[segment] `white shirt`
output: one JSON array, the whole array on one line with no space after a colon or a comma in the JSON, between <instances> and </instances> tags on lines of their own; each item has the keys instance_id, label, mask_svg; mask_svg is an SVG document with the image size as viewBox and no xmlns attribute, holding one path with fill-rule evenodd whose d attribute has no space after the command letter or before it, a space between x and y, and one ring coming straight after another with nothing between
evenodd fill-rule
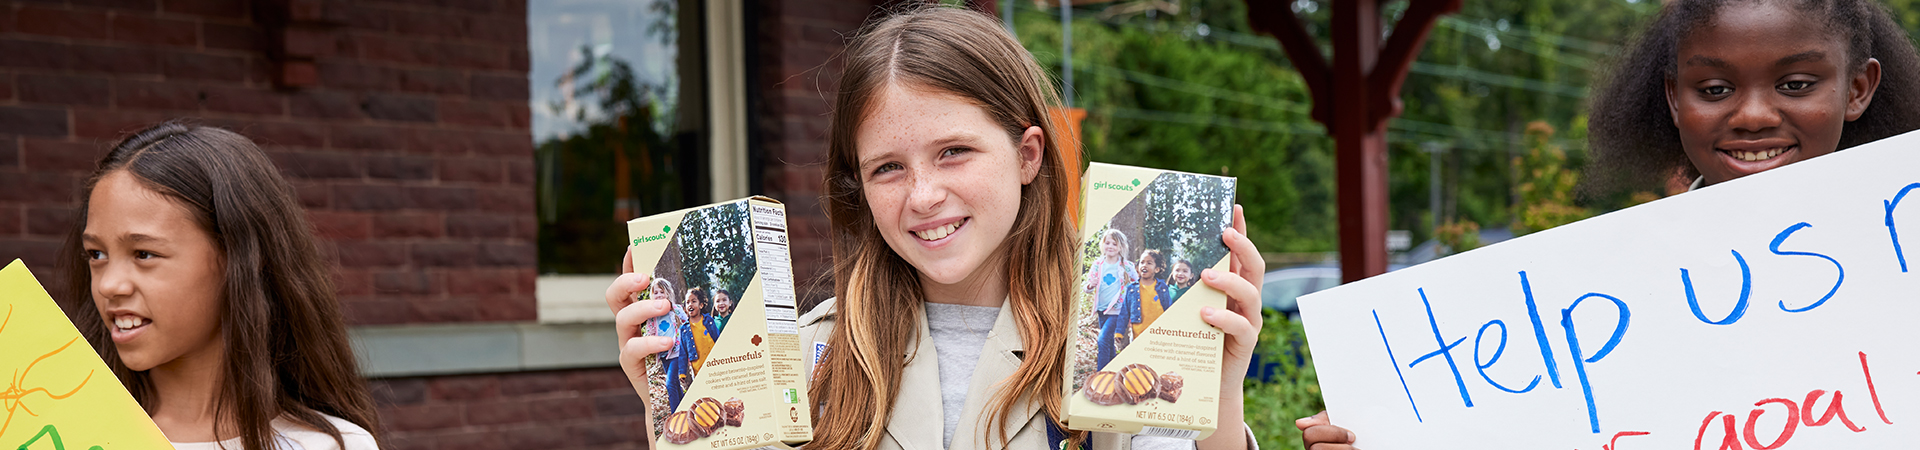
<instances>
[{"instance_id":1,"label":"white shirt","mask_svg":"<svg viewBox=\"0 0 1920 450\"><path fill-rule=\"evenodd\" d=\"M341 433L341 439L345 444L344 449L328 434L283 416L275 419L270 423L274 436L274 450L377 450L378 446L370 432L359 426L343 419L322 413L323 417ZM215 442L172 442L174 450L245 450L240 438L236 438Z\"/></svg>"}]
</instances>

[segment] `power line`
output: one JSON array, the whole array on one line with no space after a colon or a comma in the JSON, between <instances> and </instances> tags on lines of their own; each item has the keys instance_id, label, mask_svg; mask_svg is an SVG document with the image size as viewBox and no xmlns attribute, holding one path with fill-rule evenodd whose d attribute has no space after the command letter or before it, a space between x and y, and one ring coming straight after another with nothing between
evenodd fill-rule
<instances>
[{"instance_id":1,"label":"power line","mask_svg":"<svg viewBox=\"0 0 1920 450\"><path fill-rule=\"evenodd\" d=\"M1461 65L1444 65L1415 61L1410 65L1409 72L1426 75L1453 78L1499 86L1516 88L1577 98L1585 98L1588 92L1587 88L1568 85L1477 70Z\"/></svg>"}]
</instances>

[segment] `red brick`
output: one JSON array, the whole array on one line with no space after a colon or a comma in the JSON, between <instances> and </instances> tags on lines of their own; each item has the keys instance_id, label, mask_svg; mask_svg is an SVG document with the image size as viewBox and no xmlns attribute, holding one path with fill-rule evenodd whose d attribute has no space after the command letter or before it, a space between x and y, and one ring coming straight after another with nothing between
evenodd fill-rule
<instances>
[{"instance_id":1,"label":"red brick","mask_svg":"<svg viewBox=\"0 0 1920 450\"><path fill-rule=\"evenodd\" d=\"M117 109L104 110L75 108L73 112L74 122L74 133L76 137L106 140L117 140L128 134L145 128L168 119L168 115L152 112ZM116 83L116 94L124 94L128 88L122 83ZM123 107L128 105L117 97L116 101Z\"/></svg>"},{"instance_id":2,"label":"red brick","mask_svg":"<svg viewBox=\"0 0 1920 450\"><path fill-rule=\"evenodd\" d=\"M332 197L333 203L342 209L368 211L396 210L410 207L412 204L402 189L391 186L359 185L334 185L332 189Z\"/></svg>"},{"instance_id":3,"label":"red brick","mask_svg":"<svg viewBox=\"0 0 1920 450\"><path fill-rule=\"evenodd\" d=\"M511 70L511 51L503 52L500 47L446 43L439 43L423 47L430 50L430 54L419 55L424 62L452 67L487 70Z\"/></svg>"},{"instance_id":4,"label":"red brick","mask_svg":"<svg viewBox=\"0 0 1920 450\"><path fill-rule=\"evenodd\" d=\"M527 160L516 160L507 160L506 172L508 184L516 186L531 186L535 180L535 173L533 161Z\"/></svg>"},{"instance_id":5,"label":"red brick","mask_svg":"<svg viewBox=\"0 0 1920 450\"><path fill-rule=\"evenodd\" d=\"M11 100L14 96L14 82L12 74L0 73L0 101Z\"/></svg>"},{"instance_id":6,"label":"red brick","mask_svg":"<svg viewBox=\"0 0 1920 450\"><path fill-rule=\"evenodd\" d=\"M471 322L478 315L472 302L461 300L415 300L407 303L409 321L414 322L436 323L445 322Z\"/></svg>"},{"instance_id":7,"label":"red brick","mask_svg":"<svg viewBox=\"0 0 1920 450\"><path fill-rule=\"evenodd\" d=\"M528 422L530 418L527 406L524 401L507 400L503 401L468 404L466 408L466 420L469 425L480 426L511 424Z\"/></svg>"},{"instance_id":8,"label":"red brick","mask_svg":"<svg viewBox=\"0 0 1920 450\"><path fill-rule=\"evenodd\" d=\"M527 20L523 16L483 16L474 18L468 29L468 37L472 39L483 43L510 46L517 45L524 45L528 40Z\"/></svg>"},{"instance_id":9,"label":"red brick","mask_svg":"<svg viewBox=\"0 0 1920 450\"><path fill-rule=\"evenodd\" d=\"M107 106L111 97L108 81L103 78L65 75L20 74L17 78L22 102L68 105Z\"/></svg>"},{"instance_id":10,"label":"red brick","mask_svg":"<svg viewBox=\"0 0 1920 450\"><path fill-rule=\"evenodd\" d=\"M405 246L389 242L338 242L336 248L340 264L344 267L385 267L400 266L408 263L408 253Z\"/></svg>"},{"instance_id":11,"label":"red brick","mask_svg":"<svg viewBox=\"0 0 1920 450\"><path fill-rule=\"evenodd\" d=\"M506 69L512 71L525 72L529 70L529 54L525 48L514 48L508 50L508 61Z\"/></svg>"},{"instance_id":12,"label":"red brick","mask_svg":"<svg viewBox=\"0 0 1920 450\"><path fill-rule=\"evenodd\" d=\"M25 7L16 12L16 29L20 32L31 34L82 39L105 39L107 35L107 14L101 11L53 9L37 7Z\"/></svg>"},{"instance_id":13,"label":"red brick","mask_svg":"<svg viewBox=\"0 0 1920 450\"><path fill-rule=\"evenodd\" d=\"M205 16L211 16L227 18L247 18L249 1L245 0L167 0L164 5L165 12Z\"/></svg>"},{"instance_id":14,"label":"red brick","mask_svg":"<svg viewBox=\"0 0 1920 450\"><path fill-rule=\"evenodd\" d=\"M331 241L346 241L367 239L371 234L371 218L369 213L345 212L308 209L307 217L312 226L317 237Z\"/></svg>"},{"instance_id":15,"label":"red brick","mask_svg":"<svg viewBox=\"0 0 1920 450\"><path fill-rule=\"evenodd\" d=\"M459 157L461 158L439 158L439 179L444 182L470 182L490 184L500 184L504 178L504 163L498 159L484 158Z\"/></svg>"},{"instance_id":16,"label":"red brick","mask_svg":"<svg viewBox=\"0 0 1920 450\"><path fill-rule=\"evenodd\" d=\"M433 100L425 97L382 94L369 94L362 99L361 108L369 118L380 120L412 122L433 122L437 120L436 106Z\"/></svg>"},{"instance_id":17,"label":"red brick","mask_svg":"<svg viewBox=\"0 0 1920 450\"><path fill-rule=\"evenodd\" d=\"M562 448L569 447L572 436L549 427L538 427L504 429L502 441L509 447L519 449L542 448Z\"/></svg>"},{"instance_id":18,"label":"red brick","mask_svg":"<svg viewBox=\"0 0 1920 450\"><path fill-rule=\"evenodd\" d=\"M525 130L530 127L530 120L531 110L522 104L512 105L506 110L509 116L509 127L514 129Z\"/></svg>"},{"instance_id":19,"label":"red brick","mask_svg":"<svg viewBox=\"0 0 1920 450\"><path fill-rule=\"evenodd\" d=\"M46 268L57 267L57 262L64 239L46 238L22 238L20 239L0 239L0 255L8 255L9 261L13 258L21 259L31 268ZM50 290L60 285L46 282L51 279L48 273L36 277Z\"/></svg>"},{"instance_id":20,"label":"red brick","mask_svg":"<svg viewBox=\"0 0 1920 450\"><path fill-rule=\"evenodd\" d=\"M513 218L509 216L496 214L456 214L446 216L446 233L448 237L465 238L513 238Z\"/></svg>"},{"instance_id":21,"label":"red brick","mask_svg":"<svg viewBox=\"0 0 1920 450\"><path fill-rule=\"evenodd\" d=\"M21 144L24 167L29 170L45 172L59 172L64 171L87 172L92 170L109 149L103 144L98 145L91 143L28 138L22 140Z\"/></svg>"},{"instance_id":22,"label":"red brick","mask_svg":"<svg viewBox=\"0 0 1920 450\"><path fill-rule=\"evenodd\" d=\"M431 294L437 292L438 285L435 281L436 277L421 271L414 270L410 271L382 271L374 274L373 287L376 292L382 294Z\"/></svg>"},{"instance_id":23,"label":"red brick","mask_svg":"<svg viewBox=\"0 0 1920 450\"><path fill-rule=\"evenodd\" d=\"M402 90L412 92L457 95L467 94L467 86L468 76L459 72L436 70L405 70L400 72L400 86ZM519 99L524 100L525 96Z\"/></svg>"},{"instance_id":24,"label":"red brick","mask_svg":"<svg viewBox=\"0 0 1920 450\"><path fill-rule=\"evenodd\" d=\"M283 50L286 54L298 57L324 57L333 56L339 46L337 37L333 32L322 29L300 26L292 26L282 31Z\"/></svg>"},{"instance_id":25,"label":"red brick","mask_svg":"<svg viewBox=\"0 0 1920 450\"><path fill-rule=\"evenodd\" d=\"M411 309L404 301L394 300L362 300L350 298L343 298L342 303L343 314L350 325L378 325L406 323L411 317ZM392 427L392 422L386 422L388 427Z\"/></svg>"},{"instance_id":26,"label":"red brick","mask_svg":"<svg viewBox=\"0 0 1920 450\"><path fill-rule=\"evenodd\" d=\"M146 15L120 13L114 15L111 21L111 33L114 40L143 44L192 47L198 44L200 27L191 21L154 18Z\"/></svg>"},{"instance_id":27,"label":"red brick","mask_svg":"<svg viewBox=\"0 0 1920 450\"><path fill-rule=\"evenodd\" d=\"M492 269L459 269L446 271L447 278L446 283L447 293L455 295L498 294L510 293L513 287L513 280L511 271Z\"/></svg>"},{"instance_id":28,"label":"red brick","mask_svg":"<svg viewBox=\"0 0 1920 450\"><path fill-rule=\"evenodd\" d=\"M205 47L211 49L234 50L253 52L266 50L266 36L259 28L251 26L219 24L215 23L203 23L201 30Z\"/></svg>"},{"instance_id":29,"label":"red brick","mask_svg":"<svg viewBox=\"0 0 1920 450\"><path fill-rule=\"evenodd\" d=\"M644 401L632 392L615 392L594 396L595 409L598 417L640 416L645 413Z\"/></svg>"},{"instance_id":30,"label":"red brick","mask_svg":"<svg viewBox=\"0 0 1920 450\"><path fill-rule=\"evenodd\" d=\"M564 390L565 372L551 371L543 371L541 372L522 372L504 375L499 378L501 396L532 396L559 393Z\"/></svg>"},{"instance_id":31,"label":"red brick","mask_svg":"<svg viewBox=\"0 0 1920 450\"><path fill-rule=\"evenodd\" d=\"M392 16L392 22L396 33L413 37L423 37L462 38L466 37L469 24L465 17L437 12L396 11Z\"/></svg>"},{"instance_id":32,"label":"red brick","mask_svg":"<svg viewBox=\"0 0 1920 450\"><path fill-rule=\"evenodd\" d=\"M327 131L323 125L307 122L294 122L209 119L207 123L225 128L244 135L262 147L276 147L281 146L315 148L324 147Z\"/></svg>"},{"instance_id":33,"label":"red brick","mask_svg":"<svg viewBox=\"0 0 1920 450\"><path fill-rule=\"evenodd\" d=\"M332 59L318 62L320 82L325 86L353 90L378 91L387 91L396 90L398 83L398 75L394 70L382 67L336 62Z\"/></svg>"},{"instance_id":34,"label":"red brick","mask_svg":"<svg viewBox=\"0 0 1920 450\"><path fill-rule=\"evenodd\" d=\"M478 263L483 265L502 266L534 266L537 262L537 252L534 246L526 244L487 243L481 246Z\"/></svg>"},{"instance_id":35,"label":"red brick","mask_svg":"<svg viewBox=\"0 0 1920 450\"><path fill-rule=\"evenodd\" d=\"M372 225L372 233L375 238L431 238L440 237L445 234L443 225L444 219L442 214L422 213L390 213L374 215Z\"/></svg>"},{"instance_id":36,"label":"red brick","mask_svg":"<svg viewBox=\"0 0 1920 450\"><path fill-rule=\"evenodd\" d=\"M341 268L334 271L334 282L337 295L344 296L356 296L373 294L372 283L372 271L361 269Z\"/></svg>"},{"instance_id":37,"label":"red brick","mask_svg":"<svg viewBox=\"0 0 1920 450\"><path fill-rule=\"evenodd\" d=\"M531 213L533 209L533 190L525 188L478 188L477 190L481 207L487 211L514 213Z\"/></svg>"},{"instance_id":38,"label":"red brick","mask_svg":"<svg viewBox=\"0 0 1920 450\"><path fill-rule=\"evenodd\" d=\"M499 102L481 102L457 100L442 100L439 105L440 117L442 121L452 124L497 128L504 127L510 124L512 119L508 110L514 104Z\"/></svg>"},{"instance_id":39,"label":"red brick","mask_svg":"<svg viewBox=\"0 0 1920 450\"><path fill-rule=\"evenodd\" d=\"M387 10L364 6L358 3L350 3L338 2L329 4L322 11L324 15L323 21L341 23L348 27L356 30L377 31L386 31L391 29L391 16Z\"/></svg>"},{"instance_id":40,"label":"red brick","mask_svg":"<svg viewBox=\"0 0 1920 450\"><path fill-rule=\"evenodd\" d=\"M428 389L429 399L448 401L467 401L492 399L499 397L499 384L497 376L487 375L472 375L470 376L456 376L438 377L428 381Z\"/></svg>"},{"instance_id":41,"label":"red brick","mask_svg":"<svg viewBox=\"0 0 1920 450\"><path fill-rule=\"evenodd\" d=\"M615 369L616 370L581 370L567 373L566 385L569 390L586 391L617 390L625 390L627 395L633 395L632 388L628 383L623 371Z\"/></svg>"},{"instance_id":42,"label":"red brick","mask_svg":"<svg viewBox=\"0 0 1920 450\"><path fill-rule=\"evenodd\" d=\"M352 155L327 152L289 151L272 151L267 154L287 177L303 179L360 179L363 175L363 171L358 164L358 159Z\"/></svg>"},{"instance_id":43,"label":"red brick","mask_svg":"<svg viewBox=\"0 0 1920 450\"><path fill-rule=\"evenodd\" d=\"M358 49L361 58L370 61L412 64L430 63L435 60L435 50L431 48L431 44L395 36L380 34L356 34L351 37L353 46Z\"/></svg>"},{"instance_id":44,"label":"red brick","mask_svg":"<svg viewBox=\"0 0 1920 450\"><path fill-rule=\"evenodd\" d=\"M427 243L418 243L411 245L411 257L418 265L434 267L460 267L472 265L479 252L479 245L474 243L444 242L431 242Z\"/></svg>"},{"instance_id":45,"label":"red brick","mask_svg":"<svg viewBox=\"0 0 1920 450\"><path fill-rule=\"evenodd\" d=\"M583 423L574 423L566 425L566 433L578 440L581 445L588 446L607 446L624 443L645 442L644 417L634 417L621 419L605 420Z\"/></svg>"},{"instance_id":46,"label":"red brick","mask_svg":"<svg viewBox=\"0 0 1920 450\"><path fill-rule=\"evenodd\" d=\"M375 178L403 180L430 180L434 177L433 162L431 158L419 156L370 156L365 159L368 176Z\"/></svg>"},{"instance_id":47,"label":"red brick","mask_svg":"<svg viewBox=\"0 0 1920 450\"><path fill-rule=\"evenodd\" d=\"M503 156L526 157L532 155L533 147L531 134L523 130L518 132L492 132L472 131L467 134L472 137L471 149L475 154L491 156Z\"/></svg>"},{"instance_id":48,"label":"red brick","mask_svg":"<svg viewBox=\"0 0 1920 450\"><path fill-rule=\"evenodd\" d=\"M264 115L285 115L287 101L284 96L270 90L251 88L216 87L204 88L204 106L211 111Z\"/></svg>"},{"instance_id":49,"label":"red brick","mask_svg":"<svg viewBox=\"0 0 1920 450\"><path fill-rule=\"evenodd\" d=\"M476 198L474 188L450 187L418 186L407 189L407 194L413 206L422 209L450 211L472 210L476 205Z\"/></svg>"},{"instance_id":50,"label":"red brick","mask_svg":"<svg viewBox=\"0 0 1920 450\"><path fill-rule=\"evenodd\" d=\"M162 57L163 73L169 80L201 80L220 81L237 84L245 80L248 75L248 60L242 57L213 55L191 52L168 52Z\"/></svg>"},{"instance_id":51,"label":"red brick","mask_svg":"<svg viewBox=\"0 0 1920 450\"><path fill-rule=\"evenodd\" d=\"M471 154L476 146L475 142L487 138L468 131L427 129L417 131L410 137L408 146L414 153L422 153L454 156Z\"/></svg>"},{"instance_id":52,"label":"red brick","mask_svg":"<svg viewBox=\"0 0 1920 450\"><path fill-rule=\"evenodd\" d=\"M593 416L594 408L591 398L585 397L562 397L533 400L528 402L528 410L534 416L549 421L556 421L588 418Z\"/></svg>"},{"instance_id":53,"label":"red brick","mask_svg":"<svg viewBox=\"0 0 1920 450\"><path fill-rule=\"evenodd\" d=\"M475 74L471 80L473 98L491 100L525 101L529 99L529 82L525 76L503 76Z\"/></svg>"},{"instance_id":54,"label":"red brick","mask_svg":"<svg viewBox=\"0 0 1920 450\"><path fill-rule=\"evenodd\" d=\"M539 227L535 218L531 215L515 217L514 221L513 238L531 241L536 239Z\"/></svg>"},{"instance_id":55,"label":"red brick","mask_svg":"<svg viewBox=\"0 0 1920 450\"><path fill-rule=\"evenodd\" d=\"M359 119L365 117L355 96L351 94L316 90L303 90L289 94L290 113L295 117L304 118L343 119Z\"/></svg>"},{"instance_id":56,"label":"red brick","mask_svg":"<svg viewBox=\"0 0 1920 450\"><path fill-rule=\"evenodd\" d=\"M171 110L195 110L199 109L204 93L198 86L180 83L131 80L122 79L115 82L115 105L124 108L133 108Z\"/></svg>"},{"instance_id":57,"label":"red brick","mask_svg":"<svg viewBox=\"0 0 1920 450\"><path fill-rule=\"evenodd\" d=\"M0 238L10 238L21 235L24 229L24 222L21 208L13 205L0 206Z\"/></svg>"},{"instance_id":58,"label":"red brick","mask_svg":"<svg viewBox=\"0 0 1920 450\"><path fill-rule=\"evenodd\" d=\"M149 12L157 9L157 0L71 0L67 3L77 6L88 6L135 10Z\"/></svg>"},{"instance_id":59,"label":"red brick","mask_svg":"<svg viewBox=\"0 0 1920 450\"><path fill-rule=\"evenodd\" d=\"M50 238L63 238L73 230L75 208L71 206L59 206L55 207L43 206L33 206L26 209L26 233L30 236L38 236Z\"/></svg>"},{"instance_id":60,"label":"red brick","mask_svg":"<svg viewBox=\"0 0 1920 450\"><path fill-rule=\"evenodd\" d=\"M63 44L33 41L0 40L0 55L6 55L5 59L0 57L0 67L36 68L41 69L66 69L70 64L71 56L67 45Z\"/></svg>"},{"instance_id":61,"label":"red brick","mask_svg":"<svg viewBox=\"0 0 1920 450\"><path fill-rule=\"evenodd\" d=\"M67 135L70 129L66 109L56 109L0 106L0 134L10 134L32 136L42 136L63 137Z\"/></svg>"},{"instance_id":62,"label":"red brick","mask_svg":"<svg viewBox=\"0 0 1920 450\"><path fill-rule=\"evenodd\" d=\"M537 301L530 295L490 294L477 294L469 296L476 305L476 313L472 320L513 322L522 321L532 321L538 319Z\"/></svg>"},{"instance_id":63,"label":"red brick","mask_svg":"<svg viewBox=\"0 0 1920 450\"><path fill-rule=\"evenodd\" d=\"M158 52L132 47L114 46L75 45L70 48L70 64L73 70L88 72L101 72L117 76L159 74L162 69Z\"/></svg>"},{"instance_id":64,"label":"red brick","mask_svg":"<svg viewBox=\"0 0 1920 450\"><path fill-rule=\"evenodd\" d=\"M451 428L462 425L462 407L458 405L426 404L427 405L406 406L393 408L390 413L383 413L384 423L394 431L406 431Z\"/></svg>"},{"instance_id":65,"label":"red brick","mask_svg":"<svg viewBox=\"0 0 1920 450\"><path fill-rule=\"evenodd\" d=\"M305 182L299 180L289 180L293 186L299 201L302 206L309 209L318 209L331 208L331 187L323 183Z\"/></svg>"},{"instance_id":66,"label":"red brick","mask_svg":"<svg viewBox=\"0 0 1920 450\"><path fill-rule=\"evenodd\" d=\"M19 143L19 139L9 136L0 136L0 169L5 169L9 170L18 169L22 163L21 151Z\"/></svg>"},{"instance_id":67,"label":"red brick","mask_svg":"<svg viewBox=\"0 0 1920 450\"><path fill-rule=\"evenodd\" d=\"M509 450L502 432L489 428L472 431L460 431L443 434L438 434L426 439L434 442L431 450ZM384 447L387 443L381 442Z\"/></svg>"},{"instance_id":68,"label":"red brick","mask_svg":"<svg viewBox=\"0 0 1920 450\"><path fill-rule=\"evenodd\" d=\"M393 406L417 404L425 401L426 379L418 378L403 378L399 379L383 379L369 380L368 384L377 405L383 410Z\"/></svg>"},{"instance_id":69,"label":"red brick","mask_svg":"<svg viewBox=\"0 0 1920 450\"><path fill-rule=\"evenodd\" d=\"M396 151L403 150L409 134L406 130L400 128L341 125L329 128L329 133L331 146L335 148L387 151Z\"/></svg>"}]
</instances>

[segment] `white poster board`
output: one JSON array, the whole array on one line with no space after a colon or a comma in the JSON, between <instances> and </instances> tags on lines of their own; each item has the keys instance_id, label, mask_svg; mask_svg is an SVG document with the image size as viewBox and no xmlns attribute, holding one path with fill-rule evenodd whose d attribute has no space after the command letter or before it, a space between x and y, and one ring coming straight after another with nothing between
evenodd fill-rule
<instances>
[{"instance_id":1,"label":"white poster board","mask_svg":"<svg viewBox=\"0 0 1920 450\"><path fill-rule=\"evenodd\" d=\"M1299 303L1331 420L1357 433L1357 447L1369 450L1486 449L1576 449L1580 450L1914 448L1920 440L1920 133L1911 133L1479 249L1305 297Z\"/></svg>"}]
</instances>

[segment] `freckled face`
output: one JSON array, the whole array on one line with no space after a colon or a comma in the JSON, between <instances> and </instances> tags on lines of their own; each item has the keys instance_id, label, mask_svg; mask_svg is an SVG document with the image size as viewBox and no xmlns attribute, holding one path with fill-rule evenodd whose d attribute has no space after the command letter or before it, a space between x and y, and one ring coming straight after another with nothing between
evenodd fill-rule
<instances>
[{"instance_id":1,"label":"freckled face","mask_svg":"<svg viewBox=\"0 0 1920 450\"><path fill-rule=\"evenodd\" d=\"M984 267L1004 244L1018 215L1022 186L1037 176L1043 145L1040 128L1030 126L1020 137L1012 136L993 121L985 110L958 96L889 84L877 97L855 136L863 190L877 230L892 250L917 269L925 282L953 284L1003 271L1004 267Z\"/></svg>"},{"instance_id":2,"label":"freckled face","mask_svg":"<svg viewBox=\"0 0 1920 450\"><path fill-rule=\"evenodd\" d=\"M184 361L223 358L224 346L219 337L224 274L223 259L213 237L194 221L190 212L174 200L144 186L127 172L117 171L102 178L91 193L82 243L89 261L92 299L109 329L120 359L130 370L143 371Z\"/></svg>"},{"instance_id":3,"label":"freckled face","mask_svg":"<svg viewBox=\"0 0 1920 450\"><path fill-rule=\"evenodd\" d=\"M1696 28L1678 45L1677 77L1668 84L1668 97L1684 150L1709 185L1830 153L1836 150L1845 122L1857 119L1867 105L1878 79L1878 62L1869 62L1870 68L1849 72L1845 64L1849 57L1845 43L1822 23L1771 3L1721 10L1711 23Z\"/></svg>"}]
</instances>

